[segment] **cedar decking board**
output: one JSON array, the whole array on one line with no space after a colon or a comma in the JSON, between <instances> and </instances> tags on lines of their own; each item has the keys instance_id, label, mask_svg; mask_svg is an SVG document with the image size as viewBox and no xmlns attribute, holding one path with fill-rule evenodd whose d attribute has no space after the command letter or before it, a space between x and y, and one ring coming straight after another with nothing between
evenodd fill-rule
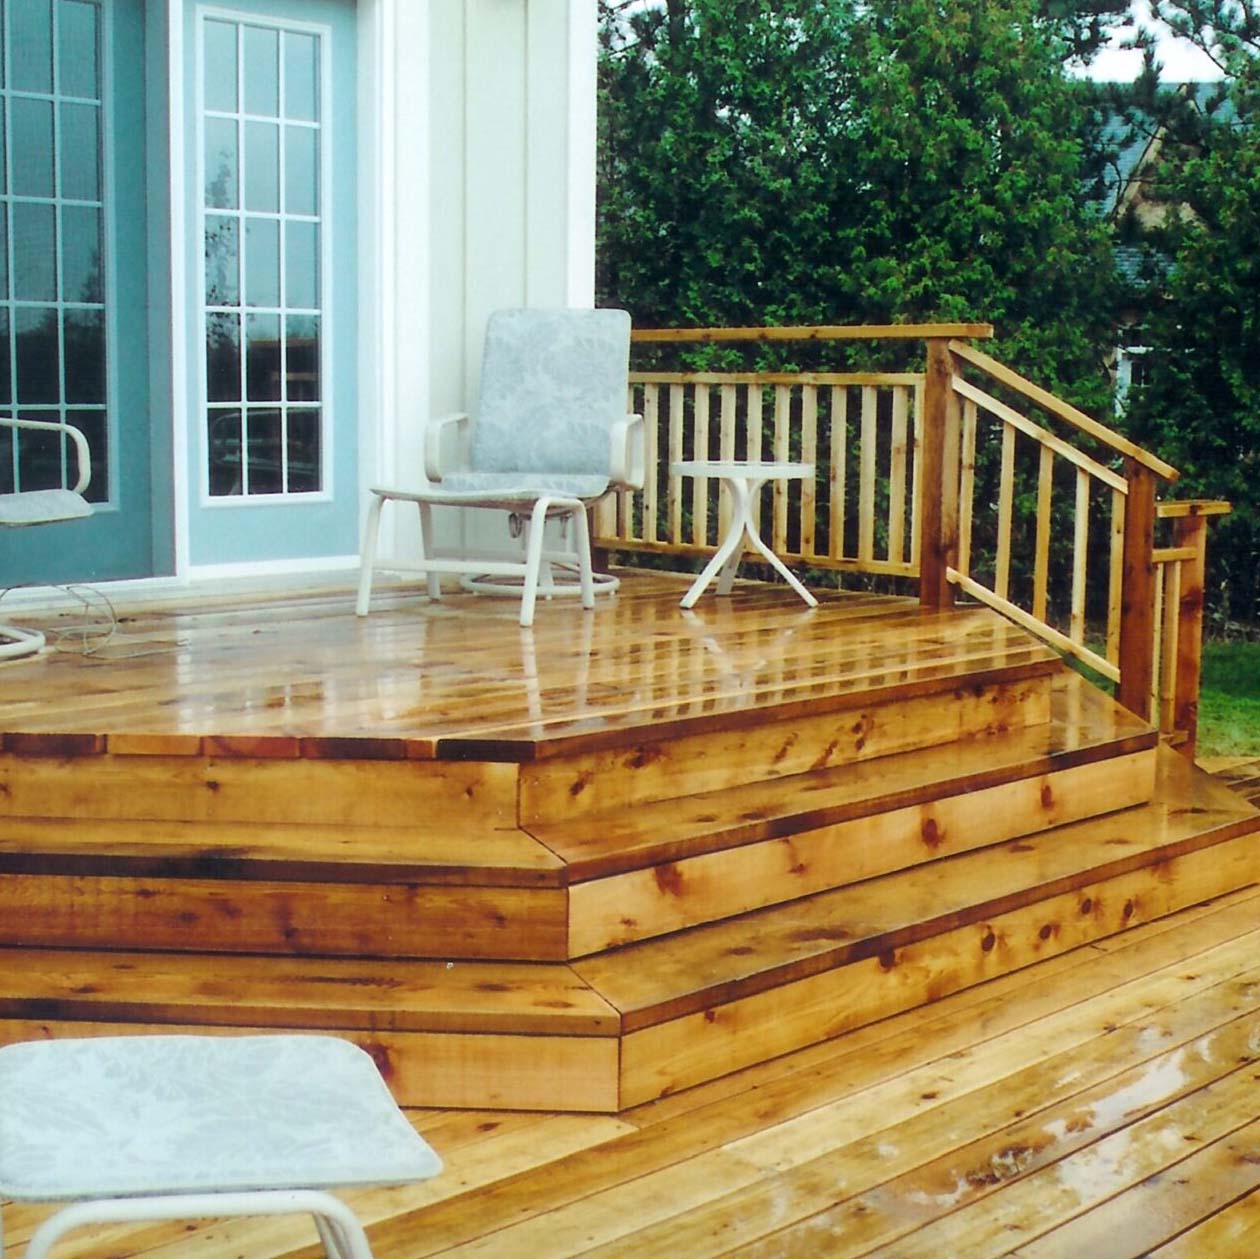
<instances>
[{"instance_id":1,"label":"cedar decking board","mask_svg":"<svg viewBox=\"0 0 1260 1259\"><path fill-rule=\"evenodd\" d=\"M114 659L53 655L0 674L0 1039L129 1030L329 1029L365 1045L407 1104L631 1113L827 1039L862 1041L876 1024L1113 937L1257 881L1260 813L1156 743L1156 733L1070 672L1044 647L984 608L926 612L907 599L833 593L811 612L772 587L748 585L687 615L678 610L679 579L627 574L621 591L590 614L559 600L522 632L507 601L394 595L361 620L347 595L134 614Z\"/></svg>"}]
</instances>

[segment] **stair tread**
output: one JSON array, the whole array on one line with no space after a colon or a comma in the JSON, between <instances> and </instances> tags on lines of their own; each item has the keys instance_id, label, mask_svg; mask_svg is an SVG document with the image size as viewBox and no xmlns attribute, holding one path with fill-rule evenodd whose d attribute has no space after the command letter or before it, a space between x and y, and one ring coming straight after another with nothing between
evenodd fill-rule
<instances>
[{"instance_id":1,"label":"stair tread","mask_svg":"<svg viewBox=\"0 0 1260 1259\"><path fill-rule=\"evenodd\" d=\"M564 964L287 958L203 954L93 953L70 950L13 948L0 951L4 976L0 994L0 1017L96 1020L106 1019L309 1028L370 1028L374 1030L539 1033L579 1036L617 1035L620 1021L617 1012Z\"/></svg>"},{"instance_id":2,"label":"stair tread","mask_svg":"<svg viewBox=\"0 0 1260 1259\"><path fill-rule=\"evenodd\" d=\"M1160 748L1156 796L1150 803L938 861L927 875L921 868L902 871L660 938L640 942L574 962L573 969L623 1013L629 1031L888 950L1126 870L1260 828L1260 814L1172 750Z\"/></svg>"},{"instance_id":3,"label":"stair tread","mask_svg":"<svg viewBox=\"0 0 1260 1259\"><path fill-rule=\"evenodd\" d=\"M494 886L560 886L565 862L521 829L505 827L458 833L440 828L266 823L223 821L174 821L78 818L8 818L0 819L0 873L59 873L88 875L356 882L422 882L428 884Z\"/></svg>"},{"instance_id":4,"label":"stair tread","mask_svg":"<svg viewBox=\"0 0 1260 1259\"><path fill-rule=\"evenodd\" d=\"M649 802L570 820L531 823L528 829L566 864L570 882L606 876L890 810L1152 747L1158 739L1154 730L1072 672L1064 671L1053 683L1053 720L1047 724L980 736L948 744L677 799Z\"/></svg>"},{"instance_id":5,"label":"stair tread","mask_svg":"<svg viewBox=\"0 0 1260 1259\"><path fill-rule=\"evenodd\" d=\"M986 615L984 609L956 609L945 615L910 604L870 619L865 608L851 608L852 639L820 660L814 644L804 639L798 652L791 651L792 621L742 634L726 626L711 649L718 668L702 694L680 707L674 681L647 676L642 687L622 675L615 685L625 693L616 715L556 702L557 690L538 694L539 718L523 725L518 718L496 728L493 711L471 711L467 729L446 731L435 746L438 757L533 760L626 746L642 739L646 726L657 739L853 707L855 703L886 702L945 691L962 682L1009 680L1053 674L1064 667L1055 652L1017 627ZM766 651L758 645L768 632L774 635L774 670L766 672ZM706 624L692 613L695 624L686 634L703 642L710 639ZM567 680L568 691L599 686L598 680Z\"/></svg>"}]
</instances>

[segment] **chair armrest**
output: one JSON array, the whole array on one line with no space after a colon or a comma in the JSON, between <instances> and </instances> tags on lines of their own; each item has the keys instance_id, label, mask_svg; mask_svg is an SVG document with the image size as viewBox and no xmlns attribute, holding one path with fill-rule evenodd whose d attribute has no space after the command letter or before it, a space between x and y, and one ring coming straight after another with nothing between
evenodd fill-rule
<instances>
[{"instance_id":1,"label":"chair armrest","mask_svg":"<svg viewBox=\"0 0 1260 1259\"><path fill-rule=\"evenodd\" d=\"M12 416L0 415L0 427L4 427L65 433L71 437L76 449L77 481L71 488L72 492L82 495L87 488L91 479L90 449L85 435L73 425L58 422L30 420Z\"/></svg>"},{"instance_id":2,"label":"chair armrest","mask_svg":"<svg viewBox=\"0 0 1260 1259\"><path fill-rule=\"evenodd\" d=\"M636 414L610 425L610 480L617 485L638 489L643 488L645 480L645 431L642 417Z\"/></svg>"},{"instance_id":3,"label":"chair armrest","mask_svg":"<svg viewBox=\"0 0 1260 1259\"><path fill-rule=\"evenodd\" d=\"M451 413L451 414L430 418L426 424L425 441L425 474L430 481L441 481L443 472L442 463L442 442L447 428L454 425L464 425L469 417L467 413Z\"/></svg>"}]
</instances>

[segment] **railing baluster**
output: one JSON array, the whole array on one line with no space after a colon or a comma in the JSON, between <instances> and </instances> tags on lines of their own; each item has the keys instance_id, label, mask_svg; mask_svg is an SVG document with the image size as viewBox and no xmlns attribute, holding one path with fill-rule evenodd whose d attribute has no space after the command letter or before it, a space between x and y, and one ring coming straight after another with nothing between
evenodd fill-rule
<instances>
[{"instance_id":1,"label":"railing baluster","mask_svg":"<svg viewBox=\"0 0 1260 1259\"><path fill-rule=\"evenodd\" d=\"M830 395L829 507L829 556L838 560L844 558L844 527L845 523L848 410L848 391L845 386L832 385Z\"/></svg>"},{"instance_id":2,"label":"railing baluster","mask_svg":"<svg viewBox=\"0 0 1260 1259\"><path fill-rule=\"evenodd\" d=\"M670 388L669 431L669 463L682 460L684 445L685 389L682 384L672 384ZM668 497L669 523L668 540L673 544L680 544L683 539L682 521L683 509L681 478L670 476L668 482Z\"/></svg>"},{"instance_id":3,"label":"railing baluster","mask_svg":"<svg viewBox=\"0 0 1260 1259\"><path fill-rule=\"evenodd\" d=\"M802 426L801 455L802 461L816 466L818 446L818 387L811 384L804 384L801 390L801 404ZM800 554L805 557L814 557L816 549L817 476L802 482L799 517Z\"/></svg>"},{"instance_id":4,"label":"railing baluster","mask_svg":"<svg viewBox=\"0 0 1260 1259\"><path fill-rule=\"evenodd\" d=\"M1111 492L1112 510L1110 532L1109 583L1108 599L1106 657L1113 664L1119 664L1125 522L1127 499L1125 494L1114 488Z\"/></svg>"},{"instance_id":5,"label":"railing baluster","mask_svg":"<svg viewBox=\"0 0 1260 1259\"><path fill-rule=\"evenodd\" d=\"M1014 491L1015 446L1015 429L1009 424L1004 424L1002 430L1001 464L998 512L998 533L994 589L999 598L1005 600L1009 599L1009 585L1011 550L1011 533Z\"/></svg>"},{"instance_id":6,"label":"railing baluster","mask_svg":"<svg viewBox=\"0 0 1260 1259\"><path fill-rule=\"evenodd\" d=\"M775 387L773 443L773 459L778 462L788 462L790 449L791 392L788 386L780 384ZM779 479L774 482L772 494L773 512L772 549L781 554L787 551L788 487L786 481Z\"/></svg>"},{"instance_id":7,"label":"railing baluster","mask_svg":"<svg viewBox=\"0 0 1260 1259\"><path fill-rule=\"evenodd\" d=\"M1033 606L1033 614L1038 620L1046 621L1048 612L1048 585L1053 493L1054 453L1050 448L1042 446L1039 458L1036 535L1035 543Z\"/></svg>"},{"instance_id":8,"label":"railing baluster","mask_svg":"<svg viewBox=\"0 0 1260 1259\"><path fill-rule=\"evenodd\" d=\"M974 513L976 444L978 423L978 405L969 399L963 406L961 435L959 516L958 569L964 576L971 576L970 567Z\"/></svg>"},{"instance_id":9,"label":"railing baluster","mask_svg":"<svg viewBox=\"0 0 1260 1259\"><path fill-rule=\"evenodd\" d=\"M907 480L908 390L902 386L895 386L892 392L892 414L889 485L888 560L901 563L905 557L905 511Z\"/></svg>"},{"instance_id":10,"label":"railing baluster","mask_svg":"<svg viewBox=\"0 0 1260 1259\"><path fill-rule=\"evenodd\" d=\"M724 385L721 390L721 409L719 443L720 458L725 461L734 459L735 453L737 396L735 385ZM718 537L724 537L729 529L731 505L718 487Z\"/></svg>"},{"instance_id":11,"label":"railing baluster","mask_svg":"<svg viewBox=\"0 0 1260 1259\"><path fill-rule=\"evenodd\" d=\"M660 464L658 455L659 437L659 402L660 390L658 386L652 385L645 390L644 412L646 476L643 494L642 539L654 542L658 537L658 472Z\"/></svg>"},{"instance_id":12,"label":"railing baluster","mask_svg":"<svg viewBox=\"0 0 1260 1259\"><path fill-rule=\"evenodd\" d=\"M1090 501L1090 477L1084 470L1078 468L1076 478L1073 570L1070 619L1070 637L1076 644L1084 644L1086 629L1086 607Z\"/></svg>"},{"instance_id":13,"label":"railing baluster","mask_svg":"<svg viewBox=\"0 0 1260 1259\"><path fill-rule=\"evenodd\" d=\"M1179 651L1180 609L1182 589L1183 561L1177 560L1160 566L1163 576L1162 642L1157 673L1157 686L1159 698L1159 724L1161 729L1170 731L1175 728L1176 678Z\"/></svg>"},{"instance_id":14,"label":"railing baluster","mask_svg":"<svg viewBox=\"0 0 1260 1259\"><path fill-rule=\"evenodd\" d=\"M859 562L869 564L874 558L875 492L877 445L877 411L878 393L872 386L863 386L862 391L860 442L859 519Z\"/></svg>"},{"instance_id":15,"label":"railing baluster","mask_svg":"<svg viewBox=\"0 0 1260 1259\"><path fill-rule=\"evenodd\" d=\"M709 458L710 412L710 386L698 382L694 387L693 459L702 460ZM708 478L696 477L692 491L692 541L697 545L708 546Z\"/></svg>"}]
</instances>

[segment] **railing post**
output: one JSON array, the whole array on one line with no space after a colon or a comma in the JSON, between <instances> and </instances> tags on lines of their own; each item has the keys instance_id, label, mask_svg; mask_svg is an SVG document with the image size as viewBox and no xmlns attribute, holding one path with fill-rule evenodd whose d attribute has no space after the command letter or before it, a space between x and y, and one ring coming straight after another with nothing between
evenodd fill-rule
<instances>
[{"instance_id":1,"label":"railing post","mask_svg":"<svg viewBox=\"0 0 1260 1259\"><path fill-rule=\"evenodd\" d=\"M1195 751L1202 658L1202 638L1206 567L1207 518L1197 512L1174 519L1174 545L1179 548L1193 548L1194 559L1181 561L1180 601L1177 611L1178 623L1177 650L1173 683L1173 728L1186 737L1177 749L1193 761Z\"/></svg>"},{"instance_id":2,"label":"railing post","mask_svg":"<svg viewBox=\"0 0 1260 1259\"><path fill-rule=\"evenodd\" d=\"M1144 720L1152 721L1151 702L1155 671L1154 649L1155 599L1154 531L1156 514L1155 497L1155 473L1129 456L1125 461L1125 474L1128 485L1124 521L1119 648L1120 679L1117 694L1119 703Z\"/></svg>"},{"instance_id":3,"label":"railing post","mask_svg":"<svg viewBox=\"0 0 1260 1259\"><path fill-rule=\"evenodd\" d=\"M927 608L950 608L954 603L954 589L947 577L947 568L956 564L958 551L961 408L951 383L958 366L945 338L928 339L922 437L920 565L920 605Z\"/></svg>"}]
</instances>

